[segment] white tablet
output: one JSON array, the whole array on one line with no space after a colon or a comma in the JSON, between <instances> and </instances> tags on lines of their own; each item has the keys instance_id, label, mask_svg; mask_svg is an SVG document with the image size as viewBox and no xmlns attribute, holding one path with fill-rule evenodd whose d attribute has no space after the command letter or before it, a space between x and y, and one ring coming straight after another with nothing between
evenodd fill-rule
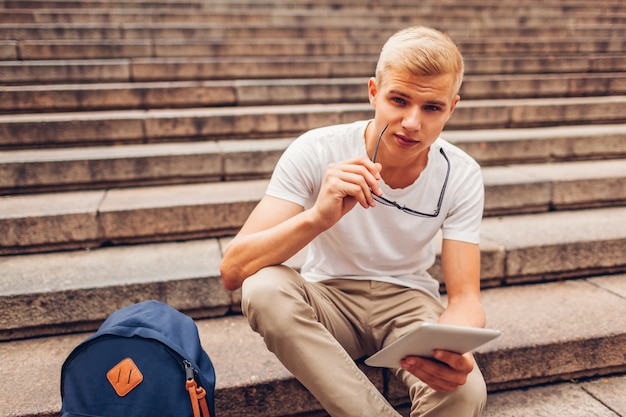
<instances>
[{"instance_id":1,"label":"white tablet","mask_svg":"<svg viewBox=\"0 0 626 417\"><path fill-rule=\"evenodd\" d=\"M452 325L424 322L414 330L408 333L365 360L366 365L378 367L399 368L401 360L407 356L432 357L434 349L450 351L462 354L470 351L488 342L502 334L499 330Z\"/></svg>"}]
</instances>

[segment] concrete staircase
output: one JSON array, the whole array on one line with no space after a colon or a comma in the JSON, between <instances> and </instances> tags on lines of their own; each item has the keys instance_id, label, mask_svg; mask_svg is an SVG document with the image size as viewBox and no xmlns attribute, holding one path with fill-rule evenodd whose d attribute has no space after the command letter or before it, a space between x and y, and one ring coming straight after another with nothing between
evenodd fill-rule
<instances>
[{"instance_id":1,"label":"concrete staircase","mask_svg":"<svg viewBox=\"0 0 626 417\"><path fill-rule=\"evenodd\" d=\"M233 236L261 196L278 156L298 134L313 127L371 117L365 86L383 42L395 30L414 24L433 25L451 34L466 57L467 74L459 106L443 135L473 155L484 168L486 207L481 240L483 295L490 327L502 329L504 335L476 353L492 394L485 416L626 416L626 111L626 5L620 0L551 0L524 2L510 0L412 1L246 0L0 0L0 393L0 417L58 415L60 367L67 354L117 308L146 299L158 298L196 318L204 345L216 365L218 416L325 416L319 405L266 349L239 313L239 294L222 288L218 269L223 245ZM405 415L408 399L401 385L380 370L362 367ZM296 268L303 262L301 253L288 263ZM441 276L438 264L431 273Z\"/></svg>"}]
</instances>

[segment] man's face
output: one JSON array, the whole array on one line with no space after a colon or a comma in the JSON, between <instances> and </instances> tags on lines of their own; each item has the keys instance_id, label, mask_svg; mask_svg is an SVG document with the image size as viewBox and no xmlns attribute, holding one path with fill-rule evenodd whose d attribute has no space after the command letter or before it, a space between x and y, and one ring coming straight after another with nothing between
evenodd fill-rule
<instances>
[{"instance_id":1,"label":"man's face","mask_svg":"<svg viewBox=\"0 0 626 417\"><path fill-rule=\"evenodd\" d=\"M454 74L447 74L431 76L415 76L407 71L391 70L386 73L380 85L375 78L370 79L368 86L369 90L370 101L375 110L375 120L376 134L389 124L381 143L381 151L395 158L415 158L430 146L439 136L459 100L459 96L453 93Z\"/></svg>"}]
</instances>

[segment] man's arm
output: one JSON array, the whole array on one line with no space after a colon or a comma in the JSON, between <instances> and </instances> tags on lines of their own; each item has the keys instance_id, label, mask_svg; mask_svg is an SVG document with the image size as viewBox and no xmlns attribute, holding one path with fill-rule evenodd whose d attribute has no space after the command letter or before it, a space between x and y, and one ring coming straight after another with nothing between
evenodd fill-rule
<instances>
[{"instance_id":1,"label":"man's arm","mask_svg":"<svg viewBox=\"0 0 626 417\"><path fill-rule=\"evenodd\" d=\"M485 327L485 316L480 297L480 250L478 245L464 242L444 239L441 260L448 298L448 306L440 318L439 323L480 327ZM434 389L442 392L455 390L459 386L465 383L469 374L476 364L471 353L460 355L452 352L442 351L435 351L434 356L437 361L433 361L419 357L407 357L402 362L402 367L412 373Z\"/></svg>"},{"instance_id":2,"label":"man's arm","mask_svg":"<svg viewBox=\"0 0 626 417\"><path fill-rule=\"evenodd\" d=\"M479 245L460 241L444 239L441 258L443 272L448 300L447 308L440 318L440 323L481 327L485 327L485 315L480 298L480 252Z\"/></svg>"},{"instance_id":3,"label":"man's arm","mask_svg":"<svg viewBox=\"0 0 626 417\"><path fill-rule=\"evenodd\" d=\"M223 284L228 290L235 290L241 286L243 280L265 266L279 264L287 260L310 242L321 230L316 224L309 212L304 212L303 207L291 202L265 195L253 211L239 233L226 248L223 259L220 266Z\"/></svg>"},{"instance_id":4,"label":"man's arm","mask_svg":"<svg viewBox=\"0 0 626 417\"><path fill-rule=\"evenodd\" d=\"M313 207L307 210L297 204L274 197L265 196L253 211L238 234L226 249L220 267L223 285L231 291L240 287L245 279L265 266L281 264L303 248L319 234L331 227L358 203L365 208L376 205L369 188L380 194L380 188L377 182L380 177L380 164L375 164L366 158L359 157L346 161L330 164L327 169L319 194Z\"/></svg>"}]
</instances>

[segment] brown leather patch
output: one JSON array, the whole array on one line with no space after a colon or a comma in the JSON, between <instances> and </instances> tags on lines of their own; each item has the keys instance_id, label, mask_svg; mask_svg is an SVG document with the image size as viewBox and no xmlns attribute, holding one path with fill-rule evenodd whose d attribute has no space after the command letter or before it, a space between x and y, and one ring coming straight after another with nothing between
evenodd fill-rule
<instances>
[{"instance_id":1,"label":"brown leather patch","mask_svg":"<svg viewBox=\"0 0 626 417\"><path fill-rule=\"evenodd\" d=\"M129 358L124 359L111 369L107 374L107 378L110 383L118 395L122 397L129 393L143 381L143 376L134 362Z\"/></svg>"}]
</instances>

